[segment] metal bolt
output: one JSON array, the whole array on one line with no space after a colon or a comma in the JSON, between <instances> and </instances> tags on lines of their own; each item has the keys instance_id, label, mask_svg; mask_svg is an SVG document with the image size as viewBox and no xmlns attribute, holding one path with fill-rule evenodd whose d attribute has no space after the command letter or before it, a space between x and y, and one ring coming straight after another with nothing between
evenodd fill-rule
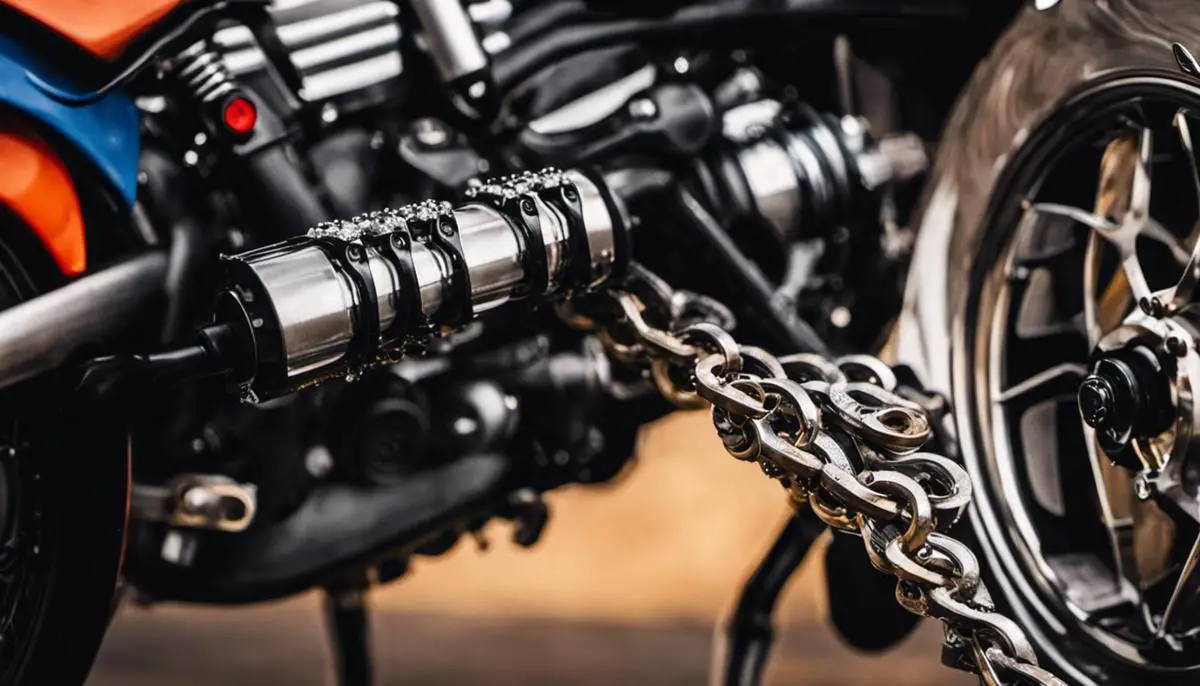
<instances>
[{"instance_id":1,"label":"metal bolt","mask_svg":"<svg viewBox=\"0 0 1200 686\"><path fill-rule=\"evenodd\" d=\"M397 233L392 235L392 243L395 248L401 250L406 249L407 245L407 239L401 234Z\"/></svg>"},{"instance_id":2,"label":"metal bolt","mask_svg":"<svg viewBox=\"0 0 1200 686\"><path fill-rule=\"evenodd\" d=\"M522 212L528 214L536 214L536 207L534 203L531 199L527 198L523 198L520 203L520 207Z\"/></svg>"},{"instance_id":3,"label":"metal bolt","mask_svg":"<svg viewBox=\"0 0 1200 686\"><path fill-rule=\"evenodd\" d=\"M351 244L347 246L347 255L351 261L361 261L365 255L362 247L356 244Z\"/></svg>"},{"instance_id":4,"label":"metal bolt","mask_svg":"<svg viewBox=\"0 0 1200 686\"><path fill-rule=\"evenodd\" d=\"M475 433L478 427L478 423L474 418L463 416L454 420L452 427L454 433L460 436L467 436Z\"/></svg>"},{"instance_id":5,"label":"metal bolt","mask_svg":"<svg viewBox=\"0 0 1200 686\"><path fill-rule=\"evenodd\" d=\"M1161 300L1157 297L1141 298L1138 303L1140 308L1144 313L1156 318L1161 318L1165 312L1165 308Z\"/></svg>"},{"instance_id":6,"label":"metal bolt","mask_svg":"<svg viewBox=\"0 0 1200 686\"><path fill-rule=\"evenodd\" d=\"M320 117L323 122L327 124L331 124L337 121L339 117L339 112L336 106L331 103L327 103L321 107Z\"/></svg>"},{"instance_id":7,"label":"metal bolt","mask_svg":"<svg viewBox=\"0 0 1200 686\"><path fill-rule=\"evenodd\" d=\"M331 472L334 466L334 463L332 455L328 448L322 445L316 445L309 449L305 456L305 470L313 477L319 479L323 478Z\"/></svg>"},{"instance_id":8,"label":"metal bolt","mask_svg":"<svg viewBox=\"0 0 1200 686\"><path fill-rule=\"evenodd\" d=\"M1171 335L1166 338L1164 342L1167 352L1177 357L1183 357L1187 354L1188 348L1187 342L1183 337L1176 335Z\"/></svg>"},{"instance_id":9,"label":"metal bolt","mask_svg":"<svg viewBox=\"0 0 1200 686\"><path fill-rule=\"evenodd\" d=\"M446 220L442 220L439 224L439 229L442 234L446 236L453 236L455 232L454 226L450 222Z\"/></svg>"},{"instance_id":10,"label":"metal bolt","mask_svg":"<svg viewBox=\"0 0 1200 686\"><path fill-rule=\"evenodd\" d=\"M651 119L657 116L658 112L657 106L653 101L648 98L640 98L631 102L628 107L630 115L636 119L642 120Z\"/></svg>"},{"instance_id":11,"label":"metal bolt","mask_svg":"<svg viewBox=\"0 0 1200 686\"><path fill-rule=\"evenodd\" d=\"M836 328L846 328L852 322L852 313L846 306L839 306L830 311L830 321Z\"/></svg>"},{"instance_id":12,"label":"metal bolt","mask_svg":"<svg viewBox=\"0 0 1200 686\"><path fill-rule=\"evenodd\" d=\"M429 118L422 118L413 123L413 134L417 142L424 147L433 149L445 146L450 141L450 134L446 125L437 119Z\"/></svg>"},{"instance_id":13,"label":"metal bolt","mask_svg":"<svg viewBox=\"0 0 1200 686\"><path fill-rule=\"evenodd\" d=\"M566 187L563 192L564 198L568 201L575 201L578 196L574 188L570 187Z\"/></svg>"},{"instance_id":14,"label":"metal bolt","mask_svg":"<svg viewBox=\"0 0 1200 686\"><path fill-rule=\"evenodd\" d=\"M1146 501L1151 497L1152 491L1152 477L1146 470L1137 474L1133 481L1133 485L1136 497L1142 501Z\"/></svg>"},{"instance_id":15,"label":"metal bolt","mask_svg":"<svg viewBox=\"0 0 1200 686\"><path fill-rule=\"evenodd\" d=\"M1077 394L1078 405L1083 419L1089 426L1102 429L1108 426L1106 422L1114 412L1116 400L1116 394L1111 384L1107 379L1097 376L1088 376L1081 385Z\"/></svg>"}]
</instances>

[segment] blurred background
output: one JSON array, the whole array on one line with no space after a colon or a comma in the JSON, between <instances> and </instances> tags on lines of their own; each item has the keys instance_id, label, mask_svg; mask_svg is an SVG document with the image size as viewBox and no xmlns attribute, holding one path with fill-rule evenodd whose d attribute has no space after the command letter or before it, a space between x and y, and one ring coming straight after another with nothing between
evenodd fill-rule
<instances>
[{"instance_id":1,"label":"blurred background","mask_svg":"<svg viewBox=\"0 0 1200 686\"><path fill-rule=\"evenodd\" d=\"M611 487L568 489L549 494L552 520L540 544L526 551L510 543L508 527L495 523L486 532L490 543L484 551L468 537L443 558L418 558L406 579L371 592L377 685L457 686L527 684L644 684L655 686L706 683L712 633L731 606L741 585L788 517L784 493L755 467L730 459L715 436L707 412L675 414L643 431L634 467ZM321 686L334 683L317 594L312 594L279 604L232 609L126 605L119 613L87 686L209 686L231 684L266 686ZM775 685L822 684L968 685L975 680L940 665L940 629L929 620L897 649L876 657L844 648L826 622L821 544L816 547L786 592L777 615L782 631L766 680Z\"/></svg>"}]
</instances>

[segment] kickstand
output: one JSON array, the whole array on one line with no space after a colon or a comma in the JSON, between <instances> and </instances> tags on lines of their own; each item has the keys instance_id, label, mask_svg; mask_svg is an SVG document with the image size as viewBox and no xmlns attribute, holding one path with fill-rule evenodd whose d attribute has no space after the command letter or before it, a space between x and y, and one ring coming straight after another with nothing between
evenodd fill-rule
<instances>
[{"instance_id":1,"label":"kickstand","mask_svg":"<svg viewBox=\"0 0 1200 686\"><path fill-rule=\"evenodd\" d=\"M775 542L745 585L734 612L727 624L723 636L718 629L714 649L714 668L723 671L709 683L721 686L757 686L761 683L762 675L774 637L772 622L774 609L780 594L789 579L803 560L813 543L826 527L808 508L803 508L788 520Z\"/></svg>"},{"instance_id":2,"label":"kickstand","mask_svg":"<svg viewBox=\"0 0 1200 686\"><path fill-rule=\"evenodd\" d=\"M338 686L371 686L373 680L372 658L369 639L369 617L366 599L368 585L364 583L325 588L324 611L334 659Z\"/></svg>"}]
</instances>

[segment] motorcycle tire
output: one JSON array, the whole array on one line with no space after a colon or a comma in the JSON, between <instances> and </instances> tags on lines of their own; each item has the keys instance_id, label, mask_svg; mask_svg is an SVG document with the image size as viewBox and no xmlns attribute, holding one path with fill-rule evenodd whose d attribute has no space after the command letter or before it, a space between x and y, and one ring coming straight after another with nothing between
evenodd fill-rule
<instances>
[{"instance_id":1,"label":"motorcycle tire","mask_svg":"<svg viewBox=\"0 0 1200 686\"><path fill-rule=\"evenodd\" d=\"M122 557L130 481L128 442L123 426L95 410L76 409L68 400L54 401L55 410L35 418L17 418L0 408L0 686L69 686L84 683L113 612ZM5 310L60 282L44 254L27 238L33 235L16 217L0 210L0 310Z\"/></svg>"},{"instance_id":2,"label":"motorcycle tire","mask_svg":"<svg viewBox=\"0 0 1200 686\"><path fill-rule=\"evenodd\" d=\"M1029 563L1004 535L1011 523L998 513L1008 506L986 492L996 480L980 436L1003 428L968 409L988 402L970 377L982 375L974 352L986 343L972 309L986 299L985 273L999 262L999 246L1014 241L1019 222L997 222L998 210L1012 200L1013 167L1047 159L1038 148L1073 123L1065 108L1088 99L1103 100L1106 89L1125 78L1143 79L1144 83L1176 78L1186 83L1171 50L1173 41L1193 49L1200 47L1200 6L1193 0L1065 0L1045 10L1028 3L973 74L944 129L934 170L915 225L919 232L898 334L900 361L912 365L931 388L950 396L955 408L952 427L976 489L967 532L984 565L984 578L997 605L1022 625L1046 666L1073 685L1116 686L1151 683L1172 686L1200 680L1200 658L1165 665L1113 643L1057 607L1047 591L1024 572Z\"/></svg>"}]
</instances>

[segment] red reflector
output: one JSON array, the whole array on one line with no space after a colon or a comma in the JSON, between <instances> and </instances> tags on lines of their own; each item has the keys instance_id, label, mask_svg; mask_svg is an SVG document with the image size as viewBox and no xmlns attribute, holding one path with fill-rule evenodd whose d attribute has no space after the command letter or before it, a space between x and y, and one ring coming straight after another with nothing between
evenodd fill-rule
<instances>
[{"instance_id":1,"label":"red reflector","mask_svg":"<svg viewBox=\"0 0 1200 686\"><path fill-rule=\"evenodd\" d=\"M223 117L226 127L233 132L239 134L249 134L253 129L257 119L257 111L253 102L242 96L235 96L225 103L223 111Z\"/></svg>"}]
</instances>

